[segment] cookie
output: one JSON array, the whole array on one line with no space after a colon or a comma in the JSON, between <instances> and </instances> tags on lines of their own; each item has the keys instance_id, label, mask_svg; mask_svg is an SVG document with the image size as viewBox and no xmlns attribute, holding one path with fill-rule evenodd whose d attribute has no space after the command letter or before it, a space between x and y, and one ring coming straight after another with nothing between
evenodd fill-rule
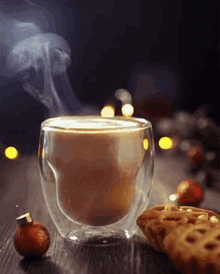
<instances>
[{"instance_id":1,"label":"cookie","mask_svg":"<svg viewBox=\"0 0 220 274\"><path fill-rule=\"evenodd\" d=\"M189 224L195 224L208 223L212 226L216 225L216 223L220 222L220 216L211 211L206 210L193 207L186 206L178 207L172 204L171 205L163 205L155 206L151 208L147 209L138 217L137 222L138 225L153 247L159 251L164 251L163 242L164 238L172 231L172 229L180 225Z\"/></svg>"},{"instance_id":2,"label":"cookie","mask_svg":"<svg viewBox=\"0 0 220 274\"><path fill-rule=\"evenodd\" d=\"M195 225L191 224L181 225L173 229L171 233L166 236L163 243L164 249L170 258L176 268L181 271L181 273L193 274L218 273L220 272L220 225L218 224L214 226L210 223L204 223Z\"/></svg>"}]
</instances>

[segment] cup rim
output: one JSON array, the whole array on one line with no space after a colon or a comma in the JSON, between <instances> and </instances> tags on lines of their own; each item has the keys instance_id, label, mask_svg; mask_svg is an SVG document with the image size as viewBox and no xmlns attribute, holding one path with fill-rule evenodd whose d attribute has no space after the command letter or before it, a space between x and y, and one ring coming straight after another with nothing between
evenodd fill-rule
<instances>
[{"instance_id":1,"label":"cup rim","mask_svg":"<svg viewBox=\"0 0 220 274\"><path fill-rule=\"evenodd\" d=\"M128 131L135 131L143 129L152 128L151 122L143 118L130 117L116 116L112 117L90 116L74 116L71 115L67 116L63 116L53 117L46 120L41 123L41 130L52 130L59 131L59 130L71 132L77 132L81 133L86 132L86 133L90 132L99 133L103 132Z\"/></svg>"}]
</instances>

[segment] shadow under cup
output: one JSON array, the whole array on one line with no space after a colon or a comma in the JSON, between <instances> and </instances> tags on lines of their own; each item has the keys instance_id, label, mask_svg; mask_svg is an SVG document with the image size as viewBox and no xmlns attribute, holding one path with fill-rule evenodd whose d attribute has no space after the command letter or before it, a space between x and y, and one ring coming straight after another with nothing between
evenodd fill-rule
<instances>
[{"instance_id":1,"label":"shadow under cup","mask_svg":"<svg viewBox=\"0 0 220 274\"><path fill-rule=\"evenodd\" d=\"M137 229L136 220L139 214L146 208L149 198L152 182L154 154L154 149L151 123L143 119L118 117L110 118L103 118L96 116L65 116L48 119L42 123L39 150L39 156L41 175L41 180L44 196L52 218L61 235L67 239L78 243L107 244L114 243L123 238L130 238Z\"/></svg>"}]
</instances>

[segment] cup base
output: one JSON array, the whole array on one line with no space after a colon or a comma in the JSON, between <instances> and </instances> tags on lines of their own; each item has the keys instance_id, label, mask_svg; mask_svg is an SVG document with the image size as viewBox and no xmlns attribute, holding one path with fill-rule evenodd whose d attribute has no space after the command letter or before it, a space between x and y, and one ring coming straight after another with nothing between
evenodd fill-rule
<instances>
[{"instance_id":1,"label":"cup base","mask_svg":"<svg viewBox=\"0 0 220 274\"><path fill-rule=\"evenodd\" d=\"M65 238L73 243L77 244L95 246L101 246L116 245L120 243L121 241L130 239L134 233L130 234L128 231L120 230L116 232L117 231L107 231L99 229L89 229L84 231L80 230L76 230L69 233Z\"/></svg>"}]
</instances>

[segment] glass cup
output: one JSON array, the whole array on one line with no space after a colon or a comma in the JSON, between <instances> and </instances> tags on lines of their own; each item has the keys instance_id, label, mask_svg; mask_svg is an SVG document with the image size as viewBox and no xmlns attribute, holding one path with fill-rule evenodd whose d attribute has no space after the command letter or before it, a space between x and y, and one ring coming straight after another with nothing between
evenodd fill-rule
<instances>
[{"instance_id":1,"label":"glass cup","mask_svg":"<svg viewBox=\"0 0 220 274\"><path fill-rule=\"evenodd\" d=\"M83 244L98 244L105 245L115 243L123 238L131 238L137 229L136 220L138 216L146 207L149 200L152 184L154 156L154 147L151 123L145 119L117 117L111 118L103 118L99 116L65 116L47 119L41 125L41 129L39 149L39 162L41 174L41 183L45 199L51 216L58 230L63 237L73 242Z\"/></svg>"}]
</instances>

